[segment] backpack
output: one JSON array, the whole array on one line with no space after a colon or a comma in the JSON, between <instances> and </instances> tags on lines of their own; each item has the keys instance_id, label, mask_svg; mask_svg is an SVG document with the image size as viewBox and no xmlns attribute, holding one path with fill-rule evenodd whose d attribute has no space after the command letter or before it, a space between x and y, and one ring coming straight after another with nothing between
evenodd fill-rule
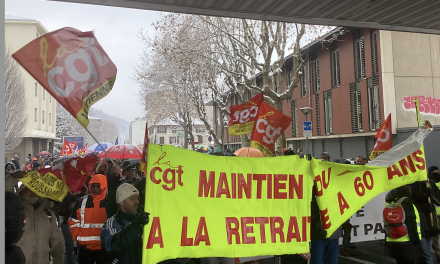
<instances>
[{"instance_id":1,"label":"backpack","mask_svg":"<svg viewBox=\"0 0 440 264\"><path fill-rule=\"evenodd\" d=\"M385 229L388 237L393 239L397 239L409 234L405 223L405 211L401 204L407 197L403 197L398 200L387 205L383 210L383 217L385 225Z\"/></svg>"}]
</instances>

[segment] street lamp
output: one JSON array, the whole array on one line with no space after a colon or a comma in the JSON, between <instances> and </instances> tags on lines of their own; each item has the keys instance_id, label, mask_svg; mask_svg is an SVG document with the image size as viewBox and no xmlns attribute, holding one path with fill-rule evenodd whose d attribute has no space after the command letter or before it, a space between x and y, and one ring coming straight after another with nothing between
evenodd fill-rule
<instances>
[{"instance_id":1,"label":"street lamp","mask_svg":"<svg viewBox=\"0 0 440 264\"><path fill-rule=\"evenodd\" d=\"M307 117L311 112L313 108L309 107L302 107L304 108L300 108L300 109L305 116L306 117L306 121L308 121ZM306 137L306 154L309 154L308 147L308 134Z\"/></svg>"}]
</instances>

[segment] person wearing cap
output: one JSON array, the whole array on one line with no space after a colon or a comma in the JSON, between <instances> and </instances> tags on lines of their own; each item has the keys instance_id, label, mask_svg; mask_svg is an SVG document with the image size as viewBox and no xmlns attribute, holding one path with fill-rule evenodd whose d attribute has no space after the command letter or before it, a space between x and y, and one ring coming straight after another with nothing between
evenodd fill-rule
<instances>
[{"instance_id":1,"label":"person wearing cap","mask_svg":"<svg viewBox=\"0 0 440 264\"><path fill-rule=\"evenodd\" d=\"M103 245L106 251L112 254L112 259L108 261L111 263L115 263L138 264L142 263L142 247L143 245L142 238L144 226L149 223L149 213L145 212L138 213L139 197L139 191L133 186L127 183L123 183L118 188L116 192L116 201L118 205L118 210L116 214L107 219L107 220L102 228L100 236Z\"/></svg>"},{"instance_id":2,"label":"person wearing cap","mask_svg":"<svg viewBox=\"0 0 440 264\"><path fill-rule=\"evenodd\" d=\"M321 155L321 160L324 161L330 161L330 157L328 153L329 152L322 152Z\"/></svg>"},{"instance_id":3,"label":"person wearing cap","mask_svg":"<svg viewBox=\"0 0 440 264\"><path fill-rule=\"evenodd\" d=\"M124 177L123 178L122 177L120 181L123 182L127 180L134 182L136 184L142 180L138 177L136 167L133 163L133 165L126 165L128 166L124 167L123 172Z\"/></svg>"},{"instance_id":4,"label":"person wearing cap","mask_svg":"<svg viewBox=\"0 0 440 264\"><path fill-rule=\"evenodd\" d=\"M106 205L107 201L107 179L105 175L99 174L95 174L88 183L90 194L82 197L76 201L75 205L72 210L68 223L73 240L78 242L78 262L82 264L94 264L95 262L98 264L104 264L108 257L105 250L101 246L100 232L103 225L107 219Z\"/></svg>"},{"instance_id":5,"label":"person wearing cap","mask_svg":"<svg viewBox=\"0 0 440 264\"><path fill-rule=\"evenodd\" d=\"M53 211L49 209L49 201L40 197L24 185L22 185L17 192L17 194L24 202L25 207L26 225L23 235L17 244L22 250L26 259L26 264L49 263L49 256L52 255L52 264L64 264L64 239L57 225L56 216Z\"/></svg>"},{"instance_id":6,"label":"person wearing cap","mask_svg":"<svg viewBox=\"0 0 440 264\"><path fill-rule=\"evenodd\" d=\"M5 191L15 192L18 188L18 181L14 175L18 173L14 173L15 171L15 166L13 163L9 162L5 164Z\"/></svg>"},{"instance_id":7,"label":"person wearing cap","mask_svg":"<svg viewBox=\"0 0 440 264\"><path fill-rule=\"evenodd\" d=\"M12 158L12 162L14 165L16 170L19 170L20 168L20 164L19 159L17 154L15 154L13 160Z\"/></svg>"}]
</instances>

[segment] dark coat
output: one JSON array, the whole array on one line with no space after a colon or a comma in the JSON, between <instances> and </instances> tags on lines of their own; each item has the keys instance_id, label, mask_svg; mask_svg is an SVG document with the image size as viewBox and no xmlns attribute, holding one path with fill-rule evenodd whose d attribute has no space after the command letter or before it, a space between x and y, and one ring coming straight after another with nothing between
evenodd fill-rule
<instances>
[{"instance_id":1,"label":"dark coat","mask_svg":"<svg viewBox=\"0 0 440 264\"><path fill-rule=\"evenodd\" d=\"M106 262L109 263L142 264L142 243L143 226L134 222L135 215L122 212L119 209L116 214L109 218L108 218L101 231L101 238L102 244L106 251L112 254L112 258Z\"/></svg>"}]
</instances>

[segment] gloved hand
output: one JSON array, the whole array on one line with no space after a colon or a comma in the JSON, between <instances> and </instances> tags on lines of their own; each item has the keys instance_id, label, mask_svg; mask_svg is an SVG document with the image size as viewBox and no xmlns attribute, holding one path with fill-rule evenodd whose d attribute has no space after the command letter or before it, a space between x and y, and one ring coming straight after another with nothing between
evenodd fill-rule
<instances>
[{"instance_id":1,"label":"gloved hand","mask_svg":"<svg viewBox=\"0 0 440 264\"><path fill-rule=\"evenodd\" d=\"M141 212L143 213L139 213L133 220L133 222L137 225L141 226L142 227L147 224L149 223L149 215L151 215L147 212Z\"/></svg>"}]
</instances>

